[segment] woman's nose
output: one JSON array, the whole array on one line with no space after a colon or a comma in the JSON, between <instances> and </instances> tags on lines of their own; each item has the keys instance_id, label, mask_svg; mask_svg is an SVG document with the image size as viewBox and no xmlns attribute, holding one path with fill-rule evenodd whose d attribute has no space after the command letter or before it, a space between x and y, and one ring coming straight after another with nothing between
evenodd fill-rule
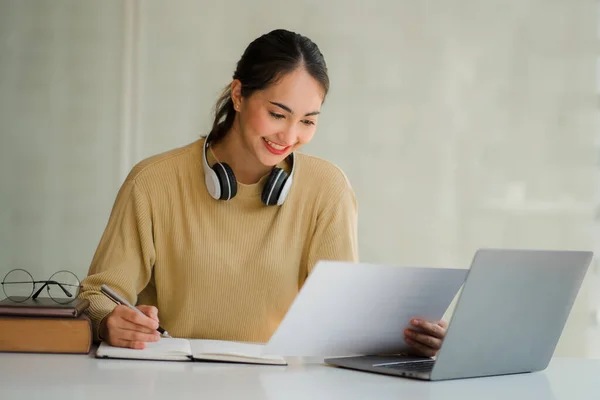
<instances>
[{"instance_id":1,"label":"woman's nose","mask_svg":"<svg viewBox=\"0 0 600 400\"><path fill-rule=\"evenodd\" d=\"M278 134L276 135L278 140L280 144L287 146L291 146L297 142L297 133L294 127L290 126L289 127Z\"/></svg>"}]
</instances>

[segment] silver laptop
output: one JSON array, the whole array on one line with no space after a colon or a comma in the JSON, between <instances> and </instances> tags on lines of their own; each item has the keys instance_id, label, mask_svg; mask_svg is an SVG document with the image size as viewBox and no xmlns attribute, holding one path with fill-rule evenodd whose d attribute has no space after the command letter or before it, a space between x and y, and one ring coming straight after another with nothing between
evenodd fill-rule
<instances>
[{"instance_id":1,"label":"silver laptop","mask_svg":"<svg viewBox=\"0 0 600 400\"><path fill-rule=\"evenodd\" d=\"M569 251L481 249L476 252L441 348L436 358L393 356L362 356L327 358L324 362L335 366L364 371L433 381L532 372L545 369L549 363L593 256L590 251Z\"/></svg>"}]
</instances>

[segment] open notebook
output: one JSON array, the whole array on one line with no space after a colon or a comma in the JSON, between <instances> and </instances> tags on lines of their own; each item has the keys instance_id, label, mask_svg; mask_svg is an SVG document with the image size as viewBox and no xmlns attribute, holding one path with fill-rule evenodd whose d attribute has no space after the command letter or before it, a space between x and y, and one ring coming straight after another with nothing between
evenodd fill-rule
<instances>
[{"instance_id":1,"label":"open notebook","mask_svg":"<svg viewBox=\"0 0 600 400\"><path fill-rule=\"evenodd\" d=\"M249 343L214 340L170 338L162 338L157 342L146 343L146 348L142 350L116 347L111 346L104 342L101 343L96 352L96 357L103 358L140 359L150 360L187 361L201 360L258 364L287 365L286 360L280 356L263 354L264 345Z\"/></svg>"}]
</instances>

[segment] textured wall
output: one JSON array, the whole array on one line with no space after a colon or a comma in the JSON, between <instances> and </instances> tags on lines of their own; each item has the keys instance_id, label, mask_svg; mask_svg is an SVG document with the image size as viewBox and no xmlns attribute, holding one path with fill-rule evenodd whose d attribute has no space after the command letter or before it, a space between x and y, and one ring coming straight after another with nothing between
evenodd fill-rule
<instances>
[{"instance_id":1,"label":"textured wall","mask_svg":"<svg viewBox=\"0 0 600 400\"><path fill-rule=\"evenodd\" d=\"M2 0L0 6L0 276L13 268L29 269L36 279L46 279L55 271L65 268L77 271L80 276L85 273L122 177L119 173L120 123L122 116L121 98L123 22L122 9L118 2L107 2L95 7L91 2L56 1L50 2Z\"/></svg>"},{"instance_id":2,"label":"textured wall","mask_svg":"<svg viewBox=\"0 0 600 400\"><path fill-rule=\"evenodd\" d=\"M229 81L236 62L249 40L273 28L284 27L307 34L319 44L329 64L332 84L315 140L304 150L331 160L346 170L360 201L360 250L363 261L466 268L477 247L594 248L593 210L597 184L594 114L596 105L595 60L597 48L595 2L580 0L486 2L463 0L436 2L393 1L353 2L340 0L279 2L129 1L80 2L68 1L41 2L6 0L0 3L0 275L16 266L31 268L38 276L69 267L84 276L118 188L129 167L142 158L194 140L211 125L211 108L221 88ZM599 288L597 275L591 271L560 344L559 354L578 355L590 353L585 339L599 341L600 334L590 326L591 293Z\"/></svg>"}]
</instances>

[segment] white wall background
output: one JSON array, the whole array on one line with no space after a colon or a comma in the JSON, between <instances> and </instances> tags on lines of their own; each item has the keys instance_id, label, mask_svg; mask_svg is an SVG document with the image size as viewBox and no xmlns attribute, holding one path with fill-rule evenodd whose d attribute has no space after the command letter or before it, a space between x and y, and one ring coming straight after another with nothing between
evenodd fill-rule
<instances>
[{"instance_id":1,"label":"white wall background","mask_svg":"<svg viewBox=\"0 0 600 400\"><path fill-rule=\"evenodd\" d=\"M599 46L596 1L575 0L443 1L376 0L368 2L338 0L256 1L69 1L0 0L0 275L20 266L41 279L64 267L84 276L105 224L116 192L129 168L140 159L193 141L211 125L213 104L222 87L229 82L236 62L251 39L281 26L307 35L318 43L328 62L332 84L315 140L304 150L326 158L343 167L355 188L360 205L360 253L366 262L467 268L477 247L519 247L600 249L594 213L598 201L596 57ZM559 344L557 355L600 356L600 332L592 316L600 302L595 293L600 290L598 266L593 265Z\"/></svg>"}]
</instances>

